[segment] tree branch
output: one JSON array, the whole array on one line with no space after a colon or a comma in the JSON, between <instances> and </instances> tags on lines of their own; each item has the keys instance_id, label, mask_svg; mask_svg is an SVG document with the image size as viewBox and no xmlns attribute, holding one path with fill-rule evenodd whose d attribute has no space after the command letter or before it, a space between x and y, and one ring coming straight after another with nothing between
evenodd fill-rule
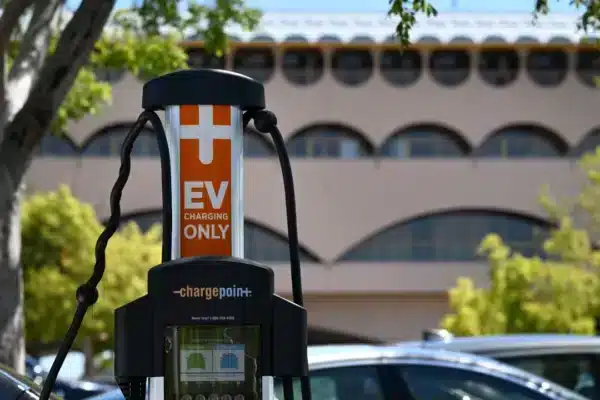
<instances>
[{"instance_id":1,"label":"tree branch","mask_svg":"<svg viewBox=\"0 0 600 400\"><path fill-rule=\"evenodd\" d=\"M14 60L11 69L8 73L5 87L6 92L5 107L0 115L0 126L6 126L23 106L37 78L49 49L52 30L52 22L59 6L64 0L48 0L38 2L34 5L33 11L25 32L19 45L19 51Z\"/></svg>"},{"instance_id":2,"label":"tree branch","mask_svg":"<svg viewBox=\"0 0 600 400\"><path fill-rule=\"evenodd\" d=\"M25 104L16 115L13 121L8 124L4 141L9 140L16 141L19 147L30 154L41 138L48 130L60 105L73 84L79 70L87 61L95 43L99 38L115 4L116 0L83 0L75 13L63 31L53 54L48 56L40 71L39 76Z\"/></svg>"},{"instance_id":3,"label":"tree branch","mask_svg":"<svg viewBox=\"0 0 600 400\"><path fill-rule=\"evenodd\" d=\"M6 108L7 103L6 94L7 66L6 64L8 59L7 55L7 51L11 35L19 23L20 18L33 3L36 0L15 0L6 2L3 6L3 11L0 17L0 128L6 125ZM0 130L0 141L2 138L2 133Z\"/></svg>"},{"instance_id":4,"label":"tree branch","mask_svg":"<svg viewBox=\"0 0 600 400\"><path fill-rule=\"evenodd\" d=\"M0 53L4 54L10 39L12 33L18 23L20 18L25 12L36 0L9 0L3 10L0 20Z\"/></svg>"}]
</instances>

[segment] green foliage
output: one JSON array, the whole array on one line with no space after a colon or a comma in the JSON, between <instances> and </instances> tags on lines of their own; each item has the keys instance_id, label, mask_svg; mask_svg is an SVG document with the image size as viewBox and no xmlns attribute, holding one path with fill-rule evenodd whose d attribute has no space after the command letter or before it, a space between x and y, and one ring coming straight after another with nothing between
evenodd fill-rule
<instances>
[{"instance_id":1,"label":"green foliage","mask_svg":"<svg viewBox=\"0 0 600 400\"><path fill-rule=\"evenodd\" d=\"M97 68L125 70L142 79L148 79L173 71L187 68L187 55L180 45L181 38L192 36L201 37L207 50L220 56L227 51L228 39L223 29L230 25L237 25L247 30L253 29L259 21L261 15L258 10L247 8L243 0L218 0L215 7L204 6L194 1L160 0L134 1L131 8L117 12L101 39L97 43L94 51L90 58L90 65L80 71L74 85L63 103L53 124L53 133L64 133L69 121L77 121L89 114L95 115L111 100L111 85L97 80L93 72Z\"/></svg>"},{"instance_id":2,"label":"green foliage","mask_svg":"<svg viewBox=\"0 0 600 400\"><path fill-rule=\"evenodd\" d=\"M103 228L97 218L92 206L81 202L75 198L67 187L61 187L58 191L35 195L24 202L22 212L22 261L24 269L26 333L27 344L33 352L49 344L53 344L62 339L72 319L76 305L75 292L78 286L87 280L92 272L95 260L94 253L96 241ZM115 234L108 245L105 276L99 286L99 300L90 310L84 321L76 342L79 347L85 337L91 339L96 352L110 347L113 333L113 315L114 309L142 295L146 290L146 273L150 267L159 263L161 254L161 236L159 227L143 235L135 224L131 224Z\"/></svg>"},{"instance_id":3,"label":"green foliage","mask_svg":"<svg viewBox=\"0 0 600 400\"><path fill-rule=\"evenodd\" d=\"M62 104L53 122L52 132L63 134L68 122L72 120L75 121L79 120L86 115L96 115L104 104L111 100L111 88L109 84L97 80L93 71L89 68L82 68L79 72L73 85Z\"/></svg>"},{"instance_id":4,"label":"green foliage","mask_svg":"<svg viewBox=\"0 0 600 400\"><path fill-rule=\"evenodd\" d=\"M142 36L159 36L166 31L175 32L181 37L194 37L203 39L205 48L210 52L220 56L227 50L227 36L223 28L229 24L237 25L247 30L252 30L259 22L261 14L258 10L246 8L244 0L216 0L214 8L192 1L181 2L170 0L145 0L140 2L135 2L130 10L118 13L116 19L117 25L126 30L135 32Z\"/></svg>"},{"instance_id":5,"label":"green foliage","mask_svg":"<svg viewBox=\"0 0 600 400\"><path fill-rule=\"evenodd\" d=\"M400 18L399 22L396 29L396 34L399 40L402 45L410 45L410 33L413 27L416 23L416 18L418 14L423 14L428 17L437 16L437 10L426 0L389 0L390 8L388 15L391 16L396 16Z\"/></svg>"},{"instance_id":6,"label":"green foliage","mask_svg":"<svg viewBox=\"0 0 600 400\"><path fill-rule=\"evenodd\" d=\"M546 189L540 197L540 202L555 225L544 245L544 250L549 257L543 260L538 257L525 257L510 250L496 234L490 234L483 240L479 250L481 254L487 257L490 269L490 288L476 288L471 278L459 278L456 287L449 291L451 313L444 317L441 323L442 327L459 336L529 332L594 333L595 317L600 316L600 254L595 239L600 223L600 149L595 153L585 156L580 163L587 179L578 197L573 201L562 204L551 198Z\"/></svg>"}]
</instances>

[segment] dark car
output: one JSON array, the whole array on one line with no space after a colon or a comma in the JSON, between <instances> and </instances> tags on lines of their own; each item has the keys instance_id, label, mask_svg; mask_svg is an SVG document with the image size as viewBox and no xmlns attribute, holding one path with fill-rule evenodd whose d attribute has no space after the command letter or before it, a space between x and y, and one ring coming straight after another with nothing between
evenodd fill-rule
<instances>
[{"instance_id":1,"label":"dark car","mask_svg":"<svg viewBox=\"0 0 600 400\"><path fill-rule=\"evenodd\" d=\"M53 393L57 394L64 400L81 400L86 399L91 396L109 391L115 388L116 384L114 385L83 380L73 381L62 379L57 379L53 389ZM42 384L46 376L46 372L35 357L27 356L26 359L26 372L29 378L38 385Z\"/></svg>"},{"instance_id":2,"label":"dark car","mask_svg":"<svg viewBox=\"0 0 600 400\"><path fill-rule=\"evenodd\" d=\"M314 346L309 348L311 391L313 400L465 400L585 400L579 395L544 379L494 360L467 354L438 350L360 345L341 345L339 346ZM124 398L119 390L115 390L87 400L120 400ZM275 381L275 400L284 400L280 381ZM298 381L296 383L294 400L301 400ZM230 393L234 399L236 393Z\"/></svg>"},{"instance_id":3,"label":"dark car","mask_svg":"<svg viewBox=\"0 0 600 400\"><path fill-rule=\"evenodd\" d=\"M564 334L527 334L497 335L470 337L454 337L445 331L438 334L427 334L423 336L427 339L422 341L396 343L397 345L465 352L490 357L540 376L583 394L589 398L600 399L600 337L592 336Z\"/></svg>"},{"instance_id":4,"label":"dark car","mask_svg":"<svg viewBox=\"0 0 600 400\"><path fill-rule=\"evenodd\" d=\"M57 380L54 386L53 392L61 397L65 400L81 400L86 399L97 394L105 393L105 392L113 390L116 386L97 383L83 380L75 381Z\"/></svg>"},{"instance_id":5,"label":"dark car","mask_svg":"<svg viewBox=\"0 0 600 400\"><path fill-rule=\"evenodd\" d=\"M41 392L41 388L37 384L27 377L19 375L16 372L9 368L0 364L0 399L5 400L39 400ZM55 396L50 397L54 400L60 400Z\"/></svg>"}]
</instances>

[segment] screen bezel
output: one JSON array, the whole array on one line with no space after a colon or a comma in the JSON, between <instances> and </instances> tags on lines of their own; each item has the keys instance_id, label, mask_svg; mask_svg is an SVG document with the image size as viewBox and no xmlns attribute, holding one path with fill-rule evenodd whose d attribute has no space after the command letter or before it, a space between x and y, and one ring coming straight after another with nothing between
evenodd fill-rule
<instances>
[{"instance_id":1,"label":"screen bezel","mask_svg":"<svg viewBox=\"0 0 600 400\"><path fill-rule=\"evenodd\" d=\"M202 395L208 400L221 399L223 395L230 395L232 400L260 400L262 391L261 384L261 365L262 347L261 326L257 324L208 324L204 325L173 325L165 328L165 381L164 390L165 400L180 400L187 394L191 395L191 400L196 400L196 396ZM185 339L182 335L190 334L203 336L208 333L210 335L213 330L216 337L220 337L213 342L199 344L203 352L207 352L206 347L215 346L209 351L213 353L212 357L217 357L216 353L227 350L213 348L223 344L244 345L244 379L240 381L232 380L187 380L182 378L182 351L187 351L181 347L188 348L193 347L193 343L182 343ZM224 334L232 335L231 343L221 343L221 339ZM210 360L211 369L215 369L214 360ZM256 354L256 357L247 357L248 353ZM253 358L255 366L251 367L252 360ZM214 372L216 378L220 372ZM231 330L226 334L224 330Z\"/></svg>"}]
</instances>

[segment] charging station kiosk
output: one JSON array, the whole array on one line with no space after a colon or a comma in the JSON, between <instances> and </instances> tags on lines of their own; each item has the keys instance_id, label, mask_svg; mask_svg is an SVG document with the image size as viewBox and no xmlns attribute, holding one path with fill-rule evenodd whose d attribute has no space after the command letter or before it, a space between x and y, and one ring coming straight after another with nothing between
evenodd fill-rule
<instances>
[{"instance_id":1,"label":"charging station kiosk","mask_svg":"<svg viewBox=\"0 0 600 400\"><path fill-rule=\"evenodd\" d=\"M94 275L77 290L78 308L70 329L51 369L41 397L47 396L87 309L97 301L97 285L104 271L104 253L108 240L117 229L120 216L120 199L129 174L133 142L146 123L150 122L157 134L161 157L163 197L163 263L148 270L148 294L115 310L115 378L127 400L274 400L273 377L281 377L284 381L285 400L290 400L292 377L302 377L303 399L310 399L306 353L307 343L307 315L302 303L293 182L289 160L273 114L265 110L264 85L246 76L223 70L200 69L174 72L149 81L143 86L142 114L123 143L121 169L111 195L111 217L97 244ZM258 131L272 134L282 166L288 221L294 302L274 294L274 273L268 266L244 259L243 156L243 130L252 118ZM165 128L156 114L157 110L165 110Z\"/></svg>"},{"instance_id":2,"label":"charging station kiosk","mask_svg":"<svg viewBox=\"0 0 600 400\"><path fill-rule=\"evenodd\" d=\"M130 385L142 378L162 378L162 384L150 385L150 395L164 394L164 400L252 400L273 399L273 376L306 374L305 357L307 332L306 311L301 307L274 294L273 271L266 266L244 260L243 159L243 111L265 108L263 84L228 71L190 70L163 76L148 82L143 88L143 108L148 109L165 109L166 132L170 161L171 203L171 260L148 271L148 295L115 310L115 374L125 394L132 400L138 400Z\"/></svg>"}]
</instances>

